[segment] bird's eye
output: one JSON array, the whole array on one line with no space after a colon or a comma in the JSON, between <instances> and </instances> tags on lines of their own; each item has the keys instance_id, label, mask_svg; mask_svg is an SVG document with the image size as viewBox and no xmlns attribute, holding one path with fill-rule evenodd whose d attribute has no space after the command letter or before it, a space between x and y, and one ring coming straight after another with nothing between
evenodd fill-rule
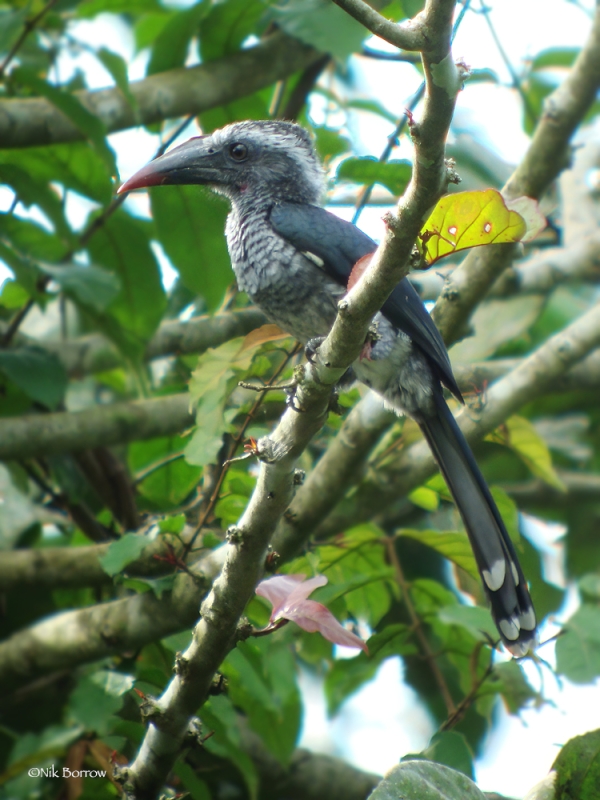
<instances>
[{"instance_id":1,"label":"bird's eye","mask_svg":"<svg viewBox=\"0 0 600 800\"><path fill-rule=\"evenodd\" d=\"M240 162L245 161L248 155L248 149L246 145L242 143L238 142L232 144L229 148L229 154L234 161Z\"/></svg>"}]
</instances>

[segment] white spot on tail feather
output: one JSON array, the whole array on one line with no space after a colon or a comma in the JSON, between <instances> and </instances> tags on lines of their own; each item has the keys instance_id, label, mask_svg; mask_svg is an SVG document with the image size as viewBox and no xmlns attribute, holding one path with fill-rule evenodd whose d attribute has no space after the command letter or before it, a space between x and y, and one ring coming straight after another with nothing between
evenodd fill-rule
<instances>
[{"instance_id":1,"label":"white spot on tail feather","mask_svg":"<svg viewBox=\"0 0 600 800\"><path fill-rule=\"evenodd\" d=\"M498 625L501 632L505 638L511 641L515 640L519 637L520 629L517 618L513 618L509 619L503 619L499 621Z\"/></svg>"},{"instance_id":2,"label":"white spot on tail feather","mask_svg":"<svg viewBox=\"0 0 600 800\"><path fill-rule=\"evenodd\" d=\"M492 591L496 591L500 589L504 583L506 572L506 564L504 560L498 560L492 566L491 570L482 570L482 574L487 587Z\"/></svg>"},{"instance_id":3,"label":"white spot on tail feather","mask_svg":"<svg viewBox=\"0 0 600 800\"><path fill-rule=\"evenodd\" d=\"M534 631L536 624L536 618L535 613L532 607L529 607L526 611L520 614L518 619L519 621L520 628L529 631Z\"/></svg>"}]
</instances>

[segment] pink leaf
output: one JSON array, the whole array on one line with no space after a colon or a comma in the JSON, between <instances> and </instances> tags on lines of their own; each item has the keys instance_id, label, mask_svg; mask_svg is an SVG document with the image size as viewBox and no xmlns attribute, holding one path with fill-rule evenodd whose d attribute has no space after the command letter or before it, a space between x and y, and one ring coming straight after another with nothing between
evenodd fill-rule
<instances>
[{"instance_id":1,"label":"pink leaf","mask_svg":"<svg viewBox=\"0 0 600 800\"><path fill-rule=\"evenodd\" d=\"M324 576L317 576L305 581L305 575L278 575L261 582L255 591L258 595L266 598L273 606L270 620L286 619L294 622L308 632L318 632L330 642L351 647L358 647L368 652L367 646L360 638L343 627L328 609L322 604L307 598L315 589L326 584L328 579Z\"/></svg>"}]
</instances>

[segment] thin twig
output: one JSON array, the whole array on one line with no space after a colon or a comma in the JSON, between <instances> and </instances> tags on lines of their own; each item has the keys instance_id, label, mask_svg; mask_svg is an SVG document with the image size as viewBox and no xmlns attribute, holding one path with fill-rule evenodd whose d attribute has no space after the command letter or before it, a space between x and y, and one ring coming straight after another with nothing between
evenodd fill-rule
<instances>
[{"instance_id":1,"label":"thin twig","mask_svg":"<svg viewBox=\"0 0 600 800\"><path fill-rule=\"evenodd\" d=\"M444 731L451 730L463 718L465 713L476 699L479 691L484 683L492 674L494 669L493 658L494 651L492 650L490 654L490 661L483 674L478 678L474 679L471 690L463 699L440 727L439 731ZM473 655L478 655L484 643L480 642Z\"/></svg>"},{"instance_id":2,"label":"thin twig","mask_svg":"<svg viewBox=\"0 0 600 800\"><path fill-rule=\"evenodd\" d=\"M388 537L385 541L386 548L391 565L392 564L397 582L401 589L404 602L412 622L413 629L421 647L423 655L429 666L445 703L449 718L456 714L456 707L445 679L435 659L435 655L431 649L423 628L422 622L411 600L409 587L396 551L396 539Z\"/></svg>"},{"instance_id":3,"label":"thin twig","mask_svg":"<svg viewBox=\"0 0 600 800\"><path fill-rule=\"evenodd\" d=\"M14 57L25 41L27 37L34 29L41 20L52 8L59 0L51 0L42 8L39 13L24 23L23 30L11 49L0 66L0 79L2 79L6 69Z\"/></svg>"},{"instance_id":4,"label":"thin twig","mask_svg":"<svg viewBox=\"0 0 600 800\"><path fill-rule=\"evenodd\" d=\"M539 119L531 105L528 95L524 90L521 81L514 68L498 36L490 16L491 9L485 5L484 0L480 0L481 11L500 55L510 75L512 84L522 99L525 111L533 126L537 125Z\"/></svg>"}]
</instances>

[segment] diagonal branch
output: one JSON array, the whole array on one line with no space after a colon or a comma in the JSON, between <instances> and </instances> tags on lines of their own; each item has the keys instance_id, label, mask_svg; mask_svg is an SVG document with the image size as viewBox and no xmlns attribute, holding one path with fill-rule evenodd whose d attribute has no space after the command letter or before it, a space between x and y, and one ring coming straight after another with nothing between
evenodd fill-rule
<instances>
[{"instance_id":1,"label":"diagonal branch","mask_svg":"<svg viewBox=\"0 0 600 800\"><path fill-rule=\"evenodd\" d=\"M406 195L398 204L398 217L388 219L388 232L363 278L340 303L338 316L330 334L320 347L315 363L307 366L300 375L296 402L303 412L288 411L273 434L257 444L262 462L256 488L239 523L228 531L229 543L223 570L201 608L201 615L190 647L177 661L177 674L158 700L139 752L131 766L123 771L124 789L139 799L157 797L180 751L192 715L206 699L214 673L237 640L239 620L262 574L269 541L292 496L295 462L325 419L331 388L360 353L370 321L399 280L406 274L411 251L425 211L436 202L445 187L444 145L460 83L449 49L454 2L430 0L426 6L424 17L428 27L428 50L423 56L428 87L422 123L414 132L416 154L414 175Z\"/></svg>"}]
</instances>

